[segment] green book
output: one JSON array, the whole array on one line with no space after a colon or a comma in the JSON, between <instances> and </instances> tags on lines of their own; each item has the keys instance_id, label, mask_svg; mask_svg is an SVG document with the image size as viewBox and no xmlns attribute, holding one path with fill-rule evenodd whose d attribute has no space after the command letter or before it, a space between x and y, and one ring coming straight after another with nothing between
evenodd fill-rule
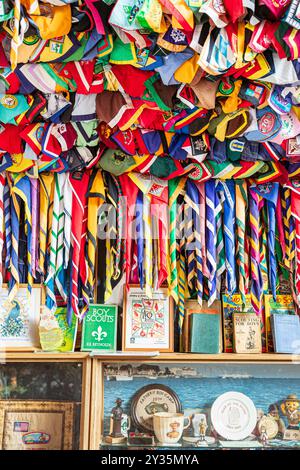
<instances>
[{"instance_id":1,"label":"green book","mask_svg":"<svg viewBox=\"0 0 300 470\"><path fill-rule=\"evenodd\" d=\"M214 314L196 313L191 315L191 330L190 335L191 341L190 348L190 352L195 353L217 354L221 352L221 328L220 321L221 323L221 318L219 314Z\"/></svg>"}]
</instances>

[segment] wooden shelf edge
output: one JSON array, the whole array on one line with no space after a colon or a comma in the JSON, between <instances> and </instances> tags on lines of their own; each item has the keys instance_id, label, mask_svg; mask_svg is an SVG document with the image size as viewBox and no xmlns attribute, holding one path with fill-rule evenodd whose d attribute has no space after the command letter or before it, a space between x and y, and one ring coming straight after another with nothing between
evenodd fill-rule
<instances>
[{"instance_id":1,"label":"wooden shelf edge","mask_svg":"<svg viewBox=\"0 0 300 470\"><path fill-rule=\"evenodd\" d=\"M151 356L133 355L127 355L124 352L121 356L111 355L104 355L94 356L94 358L101 362L122 362L126 361L154 362L168 361L177 362L235 362L262 363L291 363L300 364L300 355L280 354L262 353L264 354L237 354L233 353L211 354L174 353L162 353L159 355Z\"/></svg>"},{"instance_id":2,"label":"wooden shelf edge","mask_svg":"<svg viewBox=\"0 0 300 470\"><path fill-rule=\"evenodd\" d=\"M8 351L8 352L0 350L0 363L3 362L15 360L18 361L31 361L35 362L40 361L44 362L51 361L65 361L65 362L69 361L71 362L76 361L80 361L89 357L89 353L87 352L54 353L48 352L50 353L37 351L35 352L16 352Z\"/></svg>"},{"instance_id":3,"label":"wooden shelf edge","mask_svg":"<svg viewBox=\"0 0 300 470\"><path fill-rule=\"evenodd\" d=\"M101 362L152 362L184 362L188 363L199 362L225 362L232 363L237 362L254 363L287 363L300 365L300 355L266 353L260 354L238 354L232 353L210 354L174 353L162 353L158 355L148 356L135 354L126 355L125 353L119 355L109 354L95 356L91 358ZM4 363L7 361L40 361L44 362L51 361L65 361L63 362L81 361L90 357L90 352L53 353L39 352L41 351L31 352L10 352L0 351L0 362Z\"/></svg>"}]
</instances>

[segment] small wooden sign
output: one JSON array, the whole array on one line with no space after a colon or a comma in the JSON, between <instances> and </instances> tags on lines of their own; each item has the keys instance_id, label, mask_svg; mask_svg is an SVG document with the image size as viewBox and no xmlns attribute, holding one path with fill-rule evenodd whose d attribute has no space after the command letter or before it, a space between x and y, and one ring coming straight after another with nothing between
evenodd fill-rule
<instances>
[{"instance_id":1,"label":"small wooden sign","mask_svg":"<svg viewBox=\"0 0 300 470\"><path fill-rule=\"evenodd\" d=\"M81 347L81 351L92 351L96 350L106 352L116 352L117 326L117 306L113 305L109 305L91 304L88 312L83 321Z\"/></svg>"}]
</instances>

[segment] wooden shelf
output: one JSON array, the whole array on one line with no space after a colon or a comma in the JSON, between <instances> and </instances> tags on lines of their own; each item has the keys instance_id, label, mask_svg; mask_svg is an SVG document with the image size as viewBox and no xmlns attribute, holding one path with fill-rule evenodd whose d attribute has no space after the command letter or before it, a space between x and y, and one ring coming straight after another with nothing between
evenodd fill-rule
<instances>
[{"instance_id":1,"label":"wooden shelf","mask_svg":"<svg viewBox=\"0 0 300 470\"><path fill-rule=\"evenodd\" d=\"M105 355L94 356L94 359L97 359L101 362L123 362L127 361L142 362L182 362L190 363L195 362L228 362L232 363L236 362L253 363L294 363L300 365L300 355L278 354L267 353L259 354L237 354L233 353L211 354L174 353L161 353L160 355L148 356L139 355L138 353L135 355L123 353L118 356L109 354Z\"/></svg>"},{"instance_id":2,"label":"wooden shelf","mask_svg":"<svg viewBox=\"0 0 300 470\"><path fill-rule=\"evenodd\" d=\"M59 353L50 353L37 351L35 352L12 352L0 351L0 363L10 362L16 361L17 362L24 362L22 361L31 362L68 362L81 361L89 357L89 352L81 352Z\"/></svg>"},{"instance_id":3,"label":"wooden shelf","mask_svg":"<svg viewBox=\"0 0 300 470\"><path fill-rule=\"evenodd\" d=\"M93 358L100 362L148 362L152 363L157 362L172 362L191 363L195 362L214 363L220 363L224 362L233 363L287 363L300 365L300 355L280 354L265 353L263 354L237 354L233 353L211 354L174 353L162 353L158 355L149 355L129 354L124 353L119 355L113 354L93 355ZM90 357L90 352L58 353L50 353L37 351L35 352L10 352L0 351L0 363L11 362L21 362L25 361L30 362L48 362L58 361L67 362L82 361Z\"/></svg>"}]
</instances>

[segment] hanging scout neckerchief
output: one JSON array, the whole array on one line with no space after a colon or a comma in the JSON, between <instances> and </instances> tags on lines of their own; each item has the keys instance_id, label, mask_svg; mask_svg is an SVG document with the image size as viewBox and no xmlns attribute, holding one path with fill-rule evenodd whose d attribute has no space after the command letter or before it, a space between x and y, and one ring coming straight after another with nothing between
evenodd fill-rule
<instances>
[{"instance_id":1,"label":"hanging scout neckerchief","mask_svg":"<svg viewBox=\"0 0 300 470\"><path fill-rule=\"evenodd\" d=\"M298 306L300 306L300 293L299 295L300 289L300 185L298 181L292 180L286 187L290 188L291 194L291 214L294 219L295 223L295 275L294 279L295 287L295 291L293 288L294 296Z\"/></svg>"},{"instance_id":2,"label":"hanging scout neckerchief","mask_svg":"<svg viewBox=\"0 0 300 470\"><path fill-rule=\"evenodd\" d=\"M248 292L246 280L247 279L246 272L247 272L246 267L248 263L248 254L246 248L245 240L246 236L246 217L248 196L247 193L247 185L246 181L236 180L235 183L235 206L236 228L237 241L236 242L236 251L238 270L238 283L239 291L241 295L244 306L246 302L246 296Z\"/></svg>"},{"instance_id":3,"label":"hanging scout neckerchief","mask_svg":"<svg viewBox=\"0 0 300 470\"><path fill-rule=\"evenodd\" d=\"M260 195L252 189L250 187L249 192L249 205L250 227L250 251L251 273L251 288L250 292L251 296L251 302L253 306L255 312L260 315L262 310L263 287L263 283L260 265L260 250L259 231L260 215L259 208L259 204L262 199Z\"/></svg>"},{"instance_id":4,"label":"hanging scout neckerchief","mask_svg":"<svg viewBox=\"0 0 300 470\"><path fill-rule=\"evenodd\" d=\"M217 269L216 258L216 222L215 215L216 201L215 180L207 181L205 185L206 195L206 236L207 258L207 266L209 275L208 280L208 288L209 296L208 303L209 307L217 298L216 283L216 273Z\"/></svg>"},{"instance_id":5,"label":"hanging scout neckerchief","mask_svg":"<svg viewBox=\"0 0 300 470\"><path fill-rule=\"evenodd\" d=\"M0 173L0 287L2 286L3 280L3 265L2 261L3 257L4 237L4 191L6 178L5 177L5 173Z\"/></svg>"},{"instance_id":6,"label":"hanging scout neckerchief","mask_svg":"<svg viewBox=\"0 0 300 470\"><path fill-rule=\"evenodd\" d=\"M158 268L157 280L154 284L155 288L160 288L163 283L168 279L168 275L170 270L168 257L169 251L168 202L168 182L164 180L158 181L160 180L155 179L151 186L148 194L151 194L151 213L152 219L156 223L157 231L156 243L157 247L157 263L155 264Z\"/></svg>"},{"instance_id":7,"label":"hanging scout neckerchief","mask_svg":"<svg viewBox=\"0 0 300 470\"><path fill-rule=\"evenodd\" d=\"M126 242L126 284L128 287L130 277L132 254L132 232L131 234L132 227L132 223L134 216L136 200L137 200L138 188L136 185L133 185L131 180L128 175L124 174L120 175L119 179L123 194L126 199L126 210L124 216L124 235Z\"/></svg>"},{"instance_id":8,"label":"hanging scout neckerchief","mask_svg":"<svg viewBox=\"0 0 300 470\"><path fill-rule=\"evenodd\" d=\"M187 278L187 282L188 288L190 293L192 293L194 289L194 282L196 274L195 263L195 253L193 249L194 239L193 220L191 216L190 204L190 200L189 196L185 190L184 199L184 212L185 232L184 237L185 235L185 250L186 258Z\"/></svg>"},{"instance_id":9,"label":"hanging scout neckerchief","mask_svg":"<svg viewBox=\"0 0 300 470\"><path fill-rule=\"evenodd\" d=\"M139 190L137 195L135 215L136 219L136 231L137 253L137 258L138 268L139 282L142 290L144 286L144 240L143 217L143 194L141 190Z\"/></svg>"},{"instance_id":10,"label":"hanging scout neckerchief","mask_svg":"<svg viewBox=\"0 0 300 470\"><path fill-rule=\"evenodd\" d=\"M268 226L267 239L268 243L269 263L269 281L274 300L276 300L276 282L277 266L275 248L276 215L276 208L279 190L279 183L268 183L264 185L257 185L251 188L265 200L267 205L267 218Z\"/></svg>"},{"instance_id":11,"label":"hanging scout neckerchief","mask_svg":"<svg viewBox=\"0 0 300 470\"><path fill-rule=\"evenodd\" d=\"M291 189L288 187L283 187L280 192L281 198L284 231L285 249L283 250L284 256L284 262L287 267L290 271L293 271L293 265L292 265L295 253L294 246L295 236L295 232L294 221L292 216L291 207Z\"/></svg>"},{"instance_id":12,"label":"hanging scout neckerchief","mask_svg":"<svg viewBox=\"0 0 300 470\"><path fill-rule=\"evenodd\" d=\"M169 208L170 226L169 230L170 242L170 270L169 291L175 302L177 304L179 300L178 291L178 282L177 259L178 248L177 245L177 236L178 204L178 196L182 191L185 185L185 178L175 178L168 181L169 203Z\"/></svg>"},{"instance_id":13,"label":"hanging scout neckerchief","mask_svg":"<svg viewBox=\"0 0 300 470\"><path fill-rule=\"evenodd\" d=\"M98 218L98 211L100 207L105 201L105 192L103 178L101 170L94 170L91 176L90 183L90 187L88 193L88 202L87 239L88 243L86 252L86 256L88 269L88 276L87 287L90 299L94 299L95 275L96 254L97 248L97 240Z\"/></svg>"},{"instance_id":14,"label":"hanging scout neckerchief","mask_svg":"<svg viewBox=\"0 0 300 470\"><path fill-rule=\"evenodd\" d=\"M203 274L202 251L200 227L200 200L199 193L198 189L196 185L192 180L188 179L186 184L185 203L188 207L188 223L192 222L192 227L194 238L193 240L189 241L189 233L187 233L187 244L192 243L191 247L188 247L187 255L188 257L188 268L189 266L189 258L193 252L193 258L195 269L195 284L197 296L198 305L202 305L203 292ZM190 228L188 225L188 230ZM192 287L189 285L190 289Z\"/></svg>"},{"instance_id":15,"label":"hanging scout neckerchief","mask_svg":"<svg viewBox=\"0 0 300 470\"><path fill-rule=\"evenodd\" d=\"M223 206L225 199L223 188L221 181L216 180L216 206L215 210L216 228L216 249L217 271L216 287L217 293L217 298L220 298L222 275L226 271L225 257L225 250L223 226Z\"/></svg>"},{"instance_id":16,"label":"hanging scout neckerchief","mask_svg":"<svg viewBox=\"0 0 300 470\"><path fill-rule=\"evenodd\" d=\"M40 187L40 196L39 219L39 223L40 227L39 234L39 267L38 269L43 279L46 271L46 260L47 256L46 254L50 239L50 233L52 222L52 213L54 190L54 173L42 173L39 175Z\"/></svg>"},{"instance_id":17,"label":"hanging scout neckerchief","mask_svg":"<svg viewBox=\"0 0 300 470\"><path fill-rule=\"evenodd\" d=\"M115 260L117 255L117 248L118 228L117 223L118 201L118 193L111 175L107 173L106 175L106 199L109 205L107 216L107 220L106 243L106 281L105 302L109 299L112 294L112 282L114 275L116 271L116 264Z\"/></svg>"},{"instance_id":18,"label":"hanging scout neckerchief","mask_svg":"<svg viewBox=\"0 0 300 470\"><path fill-rule=\"evenodd\" d=\"M268 266L267 255L268 249L268 245L266 229L267 225L267 219L268 219L266 210L267 210L264 199L259 202L259 210L260 214L259 225L259 229L260 251L260 265L263 283L263 292L266 293L269 291Z\"/></svg>"},{"instance_id":19,"label":"hanging scout neckerchief","mask_svg":"<svg viewBox=\"0 0 300 470\"><path fill-rule=\"evenodd\" d=\"M182 331L185 315L185 300L187 288L187 274L186 267L185 244L185 228L184 205L184 193L182 190L182 200L179 202L177 212L178 239L177 246L177 250L179 253L179 259L177 264L178 280L178 312L179 316L178 318L180 333L182 333Z\"/></svg>"},{"instance_id":20,"label":"hanging scout neckerchief","mask_svg":"<svg viewBox=\"0 0 300 470\"><path fill-rule=\"evenodd\" d=\"M82 308L80 305L80 297L81 293L80 284L80 274L79 270L82 256L84 259L84 252L82 249L82 237L84 234L84 220L86 216L86 197L88 188L89 176L89 172L75 172L70 175L70 183L72 190L72 207L71 230L71 241L72 253L71 257L72 261L71 266L71 305L68 306L68 319L70 322L71 316L71 307L76 317L82 319L86 311L86 305Z\"/></svg>"},{"instance_id":21,"label":"hanging scout neckerchief","mask_svg":"<svg viewBox=\"0 0 300 470\"><path fill-rule=\"evenodd\" d=\"M19 196L20 200L24 201L25 213L25 228L27 239L27 274L28 290L30 294L33 284L32 269L31 256L32 234L32 216L31 193L31 188L30 181L29 177L19 174L14 178L14 184L12 188L12 192Z\"/></svg>"},{"instance_id":22,"label":"hanging scout neckerchief","mask_svg":"<svg viewBox=\"0 0 300 470\"><path fill-rule=\"evenodd\" d=\"M38 238L39 216L39 180L35 178L30 178L31 188L31 193L32 215L32 235L31 250L32 272L33 278L35 279L37 278L38 262L38 242L39 242Z\"/></svg>"},{"instance_id":23,"label":"hanging scout neckerchief","mask_svg":"<svg viewBox=\"0 0 300 470\"><path fill-rule=\"evenodd\" d=\"M11 259L12 237L11 213L11 205L10 190L9 177L7 174L6 177L3 196L4 212L5 239L5 250L6 254L5 261L5 271L9 270L10 266Z\"/></svg>"}]
</instances>

